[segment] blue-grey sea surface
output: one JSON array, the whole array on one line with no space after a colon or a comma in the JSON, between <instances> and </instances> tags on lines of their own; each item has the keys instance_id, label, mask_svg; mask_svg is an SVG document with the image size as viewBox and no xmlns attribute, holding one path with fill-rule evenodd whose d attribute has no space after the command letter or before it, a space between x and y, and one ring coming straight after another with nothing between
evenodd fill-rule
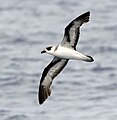
<instances>
[{"instance_id":1,"label":"blue-grey sea surface","mask_svg":"<svg viewBox=\"0 0 117 120\"><path fill-rule=\"evenodd\" d=\"M0 0L0 120L117 120L117 0ZM81 32L80 37L77 48L81 52L92 56L95 60L94 62L90 63L79 61L75 61L71 60L61 74L56 77L53 82L52 87L52 93L48 100L42 105L39 105L37 98L38 87L41 76L43 70L53 57L49 55L45 54L41 55L41 50L48 46L53 45L59 44L63 37L64 29L67 24L76 17L87 11L91 11L90 23L84 24L81 28Z\"/></svg>"}]
</instances>

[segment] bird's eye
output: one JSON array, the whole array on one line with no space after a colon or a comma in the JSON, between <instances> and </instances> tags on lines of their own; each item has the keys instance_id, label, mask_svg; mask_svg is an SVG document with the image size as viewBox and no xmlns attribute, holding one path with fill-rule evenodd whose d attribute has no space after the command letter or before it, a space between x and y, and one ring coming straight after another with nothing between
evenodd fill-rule
<instances>
[{"instance_id":1,"label":"bird's eye","mask_svg":"<svg viewBox=\"0 0 117 120\"><path fill-rule=\"evenodd\" d=\"M46 48L47 50L51 50L52 47L51 46Z\"/></svg>"}]
</instances>

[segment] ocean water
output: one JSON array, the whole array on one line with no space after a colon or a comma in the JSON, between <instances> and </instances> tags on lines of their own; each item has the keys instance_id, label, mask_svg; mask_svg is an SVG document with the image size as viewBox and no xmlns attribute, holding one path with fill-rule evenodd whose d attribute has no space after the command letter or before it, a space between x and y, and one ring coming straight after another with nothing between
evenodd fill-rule
<instances>
[{"instance_id":1,"label":"ocean water","mask_svg":"<svg viewBox=\"0 0 117 120\"><path fill-rule=\"evenodd\" d=\"M42 0L0 0L0 120L116 120L117 118L117 49L117 0L89 0L91 1L83 0L82 1L76 0ZM91 12L90 22L86 24L81 27L81 32L79 42L77 46L77 50L90 55L94 57L95 61L92 63L88 63L80 61L75 61L71 60L61 74L55 78L53 82L52 89L52 94L43 105L38 105L37 97L38 87L42 71L51 60L53 57L47 54L41 55L40 52L42 50L46 47L50 45L55 45L59 43L62 39L65 26L72 20L77 16L87 11Z\"/></svg>"}]
</instances>

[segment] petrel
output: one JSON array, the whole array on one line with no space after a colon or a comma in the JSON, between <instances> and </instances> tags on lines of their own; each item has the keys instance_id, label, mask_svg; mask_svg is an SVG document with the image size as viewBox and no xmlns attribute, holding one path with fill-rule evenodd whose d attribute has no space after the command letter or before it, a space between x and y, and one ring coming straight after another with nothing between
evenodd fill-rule
<instances>
[{"instance_id":1,"label":"petrel","mask_svg":"<svg viewBox=\"0 0 117 120\"><path fill-rule=\"evenodd\" d=\"M95 60L91 57L91 56L83 54L77 51L76 50L76 46L79 38L80 30L80 26L84 23L88 22L89 21L90 13L89 11L82 14L76 18L65 27L65 30L63 39L59 45L54 46L50 46L44 49L41 53L47 53L54 56L53 60L49 63L49 64L44 70L42 74L42 76L40 82L38 96L39 103L41 104L50 96L51 92L50 86L51 86L53 80L63 69L67 64L70 58L71 59L76 60L80 60L88 62L91 62Z\"/></svg>"}]
</instances>

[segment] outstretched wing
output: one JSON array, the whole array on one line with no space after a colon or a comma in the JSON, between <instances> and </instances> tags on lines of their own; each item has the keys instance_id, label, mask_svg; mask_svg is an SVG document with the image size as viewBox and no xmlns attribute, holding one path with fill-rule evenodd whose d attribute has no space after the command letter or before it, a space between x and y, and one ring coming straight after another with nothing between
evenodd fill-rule
<instances>
[{"instance_id":1,"label":"outstretched wing","mask_svg":"<svg viewBox=\"0 0 117 120\"><path fill-rule=\"evenodd\" d=\"M50 63L44 70L42 74L42 76L40 82L38 95L39 103L42 104L48 97L49 95L50 97L51 92L50 87L52 83L52 81L63 69L66 65L68 61L69 60L63 59L61 59L57 57L54 57L54 58Z\"/></svg>"},{"instance_id":2,"label":"outstretched wing","mask_svg":"<svg viewBox=\"0 0 117 120\"><path fill-rule=\"evenodd\" d=\"M76 49L76 46L79 38L80 30L80 26L84 23L89 21L90 12L89 11L81 15L76 18L71 22L69 23L65 29L64 37L61 43L61 45L65 46L63 45L67 46L66 45L69 47L73 47L71 48Z\"/></svg>"}]
</instances>

